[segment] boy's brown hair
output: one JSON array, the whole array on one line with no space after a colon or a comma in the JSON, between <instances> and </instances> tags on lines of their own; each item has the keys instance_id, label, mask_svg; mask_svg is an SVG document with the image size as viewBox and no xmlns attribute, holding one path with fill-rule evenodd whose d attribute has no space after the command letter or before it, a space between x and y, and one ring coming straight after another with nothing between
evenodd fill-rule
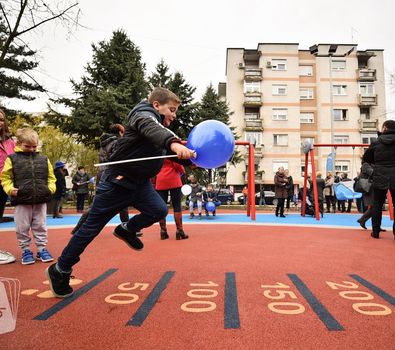
<instances>
[{"instance_id":1,"label":"boy's brown hair","mask_svg":"<svg viewBox=\"0 0 395 350\"><path fill-rule=\"evenodd\" d=\"M30 128L23 128L17 130L16 135L17 142L19 145L23 143L29 143L27 144L34 143L38 143L39 139L37 132Z\"/></svg>"},{"instance_id":2,"label":"boy's brown hair","mask_svg":"<svg viewBox=\"0 0 395 350\"><path fill-rule=\"evenodd\" d=\"M155 87L148 97L148 101L152 104L155 101L159 102L162 105L167 103L170 101L176 102L177 104L181 104L181 101L179 97L171 91L165 88L161 87Z\"/></svg>"}]
</instances>

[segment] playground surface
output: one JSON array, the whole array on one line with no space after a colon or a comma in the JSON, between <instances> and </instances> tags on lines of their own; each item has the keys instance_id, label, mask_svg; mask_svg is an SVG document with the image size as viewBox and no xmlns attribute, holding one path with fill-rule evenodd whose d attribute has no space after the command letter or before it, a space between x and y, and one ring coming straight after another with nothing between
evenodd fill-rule
<instances>
[{"instance_id":1,"label":"playground surface","mask_svg":"<svg viewBox=\"0 0 395 350\"><path fill-rule=\"evenodd\" d=\"M215 218L191 219L184 215L185 230L190 236L189 240L175 241L175 226L169 216L169 240L161 241L157 224L143 231L144 251L134 252L110 233L120 220L115 217L85 251L80 262L73 271L75 295L66 299L55 299L49 290L44 271L48 265L40 262L25 267L20 264L13 223L0 224L0 248L12 252L19 260L15 263L1 266L1 276L18 279L22 283L15 331L0 335L0 349L38 348L43 349L323 349L392 349L395 343L395 274L393 270L395 242L392 233L392 224L387 215L383 217L383 227L388 229L379 240L371 239L369 230L363 230L356 222L357 214L327 214L319 222L311 217L302 218L299 214L290 214L285 218L277 218L272 214L257 214L257 221L251 221L243 212L219 212ZM79 215L67 215L62 219L48 218L50 251L56 258L70 238L70 228L78 221Z\"/></svg>"}]
</instances>

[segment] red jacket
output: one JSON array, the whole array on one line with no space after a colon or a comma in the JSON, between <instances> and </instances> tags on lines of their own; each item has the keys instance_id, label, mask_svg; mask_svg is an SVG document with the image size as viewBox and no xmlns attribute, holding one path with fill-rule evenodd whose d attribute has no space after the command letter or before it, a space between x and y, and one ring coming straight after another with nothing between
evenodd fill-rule
<instances>
[{"instance_id":1,"label":"red jacket","mask_svg":"<svg viewBox=\"0 0 395 350\"><path fill-rule=\"evenodd\" d=\"M183 166L177 163L167 159L165 159L162 167L156 178L155 190L165 190L182 187L181 176L186 172Z\"/></svg>"}]
</instances>

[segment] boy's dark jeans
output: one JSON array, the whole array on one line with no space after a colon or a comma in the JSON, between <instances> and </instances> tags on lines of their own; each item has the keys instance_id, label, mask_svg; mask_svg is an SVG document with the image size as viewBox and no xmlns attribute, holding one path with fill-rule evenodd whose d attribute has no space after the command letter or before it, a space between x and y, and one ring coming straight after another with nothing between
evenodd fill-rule
<instances>
[{"instance_id":1,"label":"boy's dark jeans","mask_svg":"<svg viewBox=\"0 0 395 350\"><path fill-rule=\"evenodd\" d=\"M166 217L168 211L167 206L159 195L153 188L149 180L145 182L137 184L128 188L121 186L109 181L103 181L98 185L95 198L86 221L79 230L75 232L68 244L64 249L58 260L58 265L61 270L68 273L72 268L80 259L79 257L92 240L96 237L109 221L123 209L128 206L132 206L139 210L140 214L135 215L128 221L127 226L128 230L132 232L137 232L146 227L148 227Z\"/></svg>"}]
</instances>

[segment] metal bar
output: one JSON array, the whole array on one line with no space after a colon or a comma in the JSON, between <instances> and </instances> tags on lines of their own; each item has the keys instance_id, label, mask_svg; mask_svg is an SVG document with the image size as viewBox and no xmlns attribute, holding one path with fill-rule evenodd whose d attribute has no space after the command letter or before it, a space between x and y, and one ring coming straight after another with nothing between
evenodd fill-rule
<instances>
[{"instance_id":1,"label":"metal bar","mask_svg":"<svg viewBox=\"0 0 395 350\"><path fill-rule=\"evenodd\" d=\"M305 155L305 163L304 178L304 182L302 200L302 215L304 218L305 214L306 204L307 186L308 167L308 156L309 152L308 151Z\"/></svg>"},{"instance_id":2,"label":"metal bar","mask_svg":"<svg viewBox=\"0 0 395 350\"><path fill-rule=\"evenodd\" d=\"M314 200L315 216L317 221L321 220L320 219L320 215L318 201L318 193L317 189L316 176L314 158L314 149L311 149L310 151L312 170L312 178L313 184Z\"/></svg>"}]
</instances>

